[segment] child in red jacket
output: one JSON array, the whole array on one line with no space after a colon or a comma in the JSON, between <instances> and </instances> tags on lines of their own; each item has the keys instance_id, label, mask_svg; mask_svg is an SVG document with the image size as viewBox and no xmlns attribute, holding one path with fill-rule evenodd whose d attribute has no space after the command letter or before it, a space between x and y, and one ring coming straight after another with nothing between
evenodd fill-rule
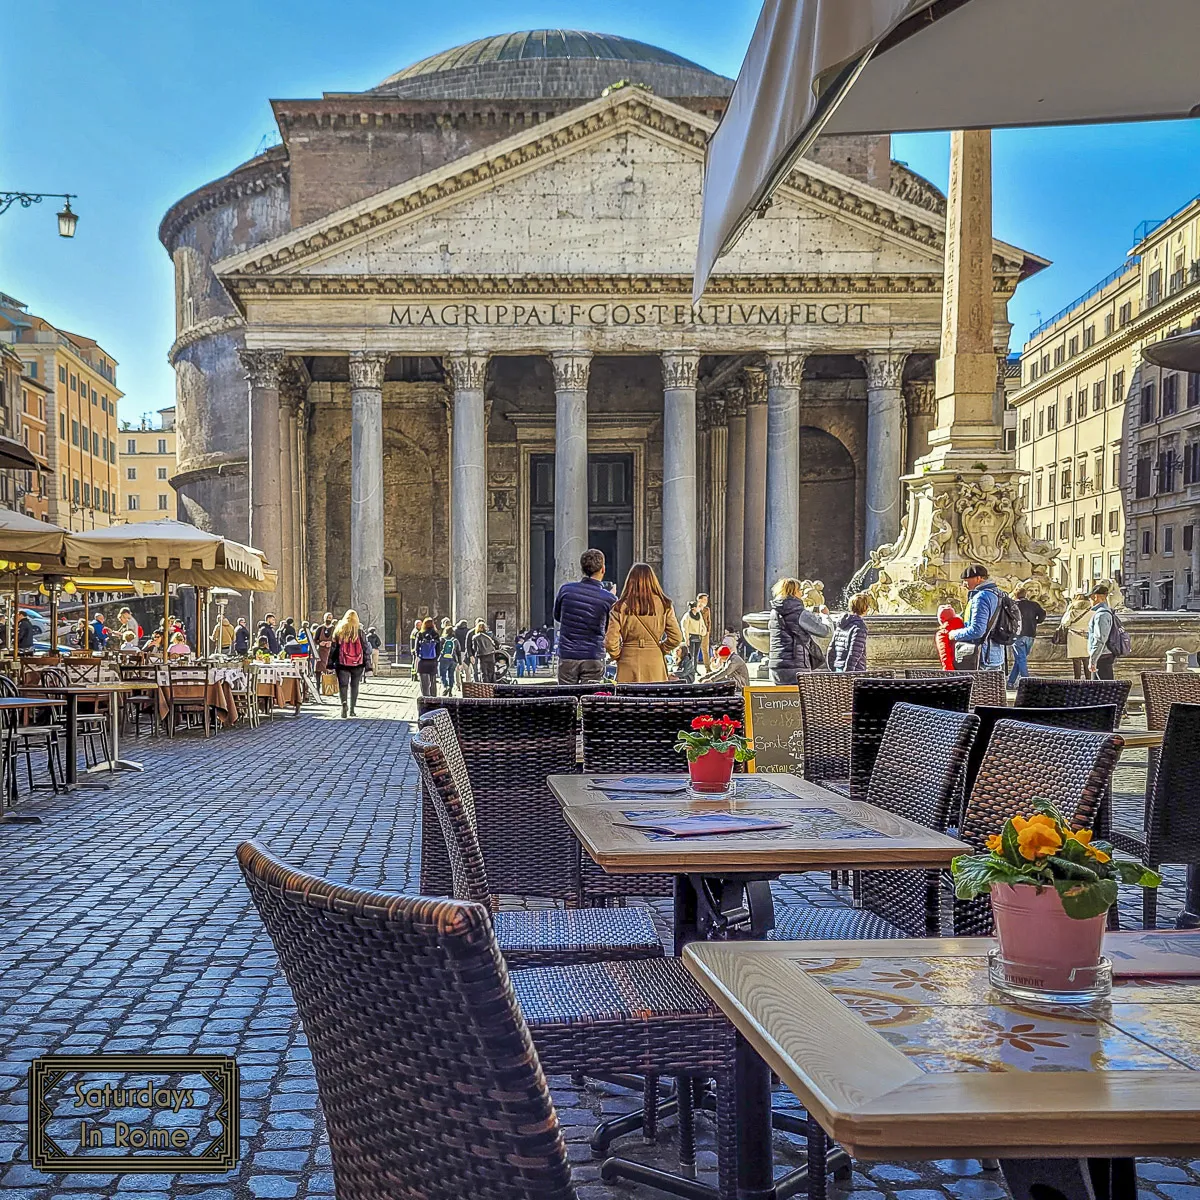
<instances>
[{"instance_id":1,"label":"child in red jacket","mask_svg":"<svg viewBox=\"0 0 1200 1200\"><path fill-rule=\"evenodd\" d=\"M964 622L951 606L946 605L938 609L939 629L935 636L938 652L945 671L954 671L956 667L955 652L955 643L949 636L950 632L964 628Z\"/></svg>"}]
</instances>

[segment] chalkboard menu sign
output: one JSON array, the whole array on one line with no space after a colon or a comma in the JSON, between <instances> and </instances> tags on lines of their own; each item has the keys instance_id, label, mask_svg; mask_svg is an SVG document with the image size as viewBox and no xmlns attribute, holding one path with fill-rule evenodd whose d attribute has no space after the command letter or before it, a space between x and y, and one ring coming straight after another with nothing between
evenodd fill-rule
<instances>
[{"instance_id":1,"label":"chalkboard menu sign","mask_svg":"<svg viewBox=\"0 0 1200 1200\"><path fill-rule=\"evenodd\" d=\"M763 686L744 688L746 733L753 743L755 758L748 763L748 769L754 772L803 774L803 763L800 702L796 686Z\"/></svg>"}]
</instances>

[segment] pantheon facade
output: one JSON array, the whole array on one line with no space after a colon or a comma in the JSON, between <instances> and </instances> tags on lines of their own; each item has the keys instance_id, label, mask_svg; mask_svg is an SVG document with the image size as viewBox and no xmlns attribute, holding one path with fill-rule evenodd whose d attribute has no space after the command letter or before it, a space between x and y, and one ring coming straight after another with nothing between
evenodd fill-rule
<instances>
[{"instance_id":1,"label":"pantheon facade","mask_svg":"<svg viewBox=\"0 0 1200 1200\"><path fill-rule=\"evenodd\" d=\"M823 140L719 266L700 307L689 304L705 149L733 83L672 53L622 38L551 29L484 39L413 64L369 91L272 102L283 143L179 201L163 219L159 236L175 262L178 336L169 354L177 372L178 488L182 518L260 546L279 569L279 592L265 603L298 616L354 605L392 641L422 613L501 622L506 630L547 620L556 581L574 576L584 547L601 547L618 582L633 561L651 561L678 606L704 590L729 623L762 606L771 580L786 573L821 579L836 598L870 548L898 534L902 477L925 448L935 417L932 377L939 342L945 220L941 193L892 158L887 136ZM993 253L995 348L1002 357L1008 345L1007 299L1045 261L997 240Z\"/></svg>"}]
</instances>

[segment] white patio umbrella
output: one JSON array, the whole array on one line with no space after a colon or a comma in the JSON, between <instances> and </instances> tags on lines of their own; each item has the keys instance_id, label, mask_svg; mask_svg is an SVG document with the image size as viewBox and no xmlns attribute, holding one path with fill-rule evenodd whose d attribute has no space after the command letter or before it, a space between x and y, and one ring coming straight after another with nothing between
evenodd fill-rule
<instances>
[{"instance_id":1,"label":"white patio umbrella","mask_svg":"<svg viewBox=\"0 0 1200 1200\"><path fill-rule=\"evenodd\" d=\"M713 267L819 134L878 133L1184 118L1200 113L1200 74L1194 65L1200 10L1195 0L914 0L766 0L726 112L708 147L693 299L698 302ZM1141 52L1152 38L1153 53Z\"/></svg>"},{"instance_id":2,"label":"white patio umbrella","mask_svg":"<svg viewBox=\"0 0 1200 1200\"><path fill-rule=\"evenodd\" d=\"M7 508L0 508L0 560L37 559L46 562L61 562L66 532L56 526L30 517Z\"/></svg>"}]
</instances>

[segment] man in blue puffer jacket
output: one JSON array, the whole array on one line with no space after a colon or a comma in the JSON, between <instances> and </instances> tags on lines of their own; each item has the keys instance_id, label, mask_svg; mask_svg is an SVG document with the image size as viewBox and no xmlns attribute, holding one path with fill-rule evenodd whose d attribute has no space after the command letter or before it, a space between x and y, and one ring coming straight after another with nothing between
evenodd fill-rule
<instances>
[{"instance_id":1,"label":"man in blue puffer jacket","mask_svg":"<svg viewBox=\"0 0 1200 1200\"><path fill-rule=\"evenodd\" d=\"M558 643L558 680L559 684L598 683L604 680L604 642L610 610L616 599L602 584L605 567L604 554L596 549L588 549L581 556L580 562L583 578L561 586L555 600L553 611L554 620L559 624Z\"/></svg>"},{"instance_id":2,"label":"man in blue puffer jacket","mask_svg":"<svg viewBox=\"0 0 1200 1200\"><path fill-rule=\"evenodd\" d=\"M962 579L969 591L964 628L949 632L949 638L956 643L965 642L979 647L977 669L1001 668L1005 666L1004 647L988 641L1000 604L1000 591L989 578L987 568L973 563L962 572ZM968 662L959 660L960 668L968 666Z\"/></svg>"}]
</instances>

